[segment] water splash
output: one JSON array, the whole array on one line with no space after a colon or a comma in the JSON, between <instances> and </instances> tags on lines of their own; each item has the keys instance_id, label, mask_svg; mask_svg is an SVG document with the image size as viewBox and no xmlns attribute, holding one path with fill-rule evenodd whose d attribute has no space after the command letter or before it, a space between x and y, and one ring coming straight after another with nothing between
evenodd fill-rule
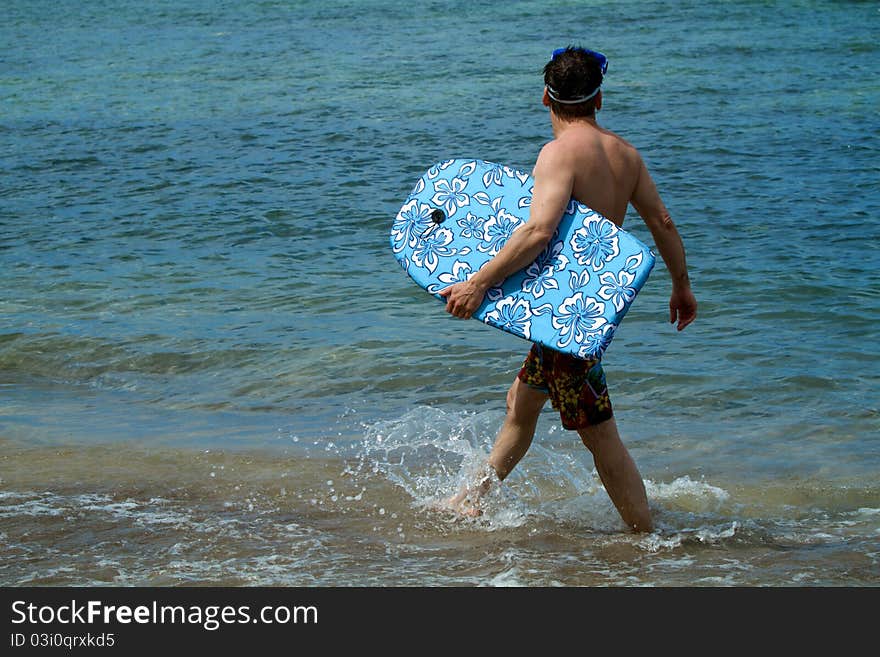
<instances>
[{"instance_id":1,"label":"water splash","mask_svg":"<svg viewBox=\"0 0 880 657\"><path fill-rule=\"evenodd\" d=\"M447 500L462 489L485 476L487 457L500 420L497 412L453 412L433 407L417 407L399 417L365 425L363 439L357 447L355 461L345 472L355 484L368 488L373 480L378 477L391 483L403 491L410 499L413 507L428 511L448 511ZM502 486L496 481L482 501L482 514L476 522L487 528L519 526L524 522L526 511L508 486Z\"/></svg>"},{"instance_id":2,"label":"water splash","mask_svg":"<svg viewBox=\"0 0 880 657\"><path fill-rule=\"evenodd\" d=\"M447 500L467 486L471 487L486 474L486 461L502 418L498 411L451 411L434 407L416 407L398 417L363 425L363 438L355 450L356 458L346 472L356 487L370 489L380 480L401 489L414 508L431 512L443 509ZM525 525L586 528L603 533L626 533L627 529L606 493L588 452L551 428L542 427L527 455L501 486L496 480L481 502L482 516L471 524L491 530ZM664 533L642 547L651 550L678 545L693 538L704 542L722 538L732 525L723 512L729 498L727 491L704 481L695 480L686 475L667 482L645 481L651 504L659 513L664 524Z\"/></svg>"}]
</instances>

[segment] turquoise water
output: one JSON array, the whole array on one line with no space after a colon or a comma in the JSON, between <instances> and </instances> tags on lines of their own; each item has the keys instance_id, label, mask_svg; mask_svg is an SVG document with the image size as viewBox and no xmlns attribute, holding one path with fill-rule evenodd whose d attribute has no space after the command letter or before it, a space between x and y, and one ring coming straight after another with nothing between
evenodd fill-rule
<instances>
[{"instance_id":1,"label":"turquoise water","mask_svg":"<svg viewBox=\"0 0 880 657\"><path fill-rule=\"evenodd\" d=\"M880 583L880 427L877 325L880 315L880 78L880 8L870 2L524 2L484 5L471 2L62 2L7 2L0 30L0 506L0 581L4 584L539 585L875 585ZM527 169L551 134L541 95L541 69L552 49L573 42L605 51L610 61L600 122L640 148L684 237L701 316L681 335L667 324L668 274L660 262L605 356L606 370L619 425L645 479L659 530L648 538L626 534L579 442L547 408L533 448L478 521L455 520L430 509L486 457L503 414L504 395L529 345L474 322L455 321L404 276L387 246L391 221L420 173L438 159L475 157ZM633 213L625 226L650 245L650 233Z\"/></svg>"}]
</instances>

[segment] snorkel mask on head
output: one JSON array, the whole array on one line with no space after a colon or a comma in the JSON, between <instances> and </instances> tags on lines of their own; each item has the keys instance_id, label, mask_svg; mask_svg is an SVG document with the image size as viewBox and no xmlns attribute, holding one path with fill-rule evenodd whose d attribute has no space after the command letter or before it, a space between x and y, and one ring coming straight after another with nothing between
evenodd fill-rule
<instances>
[{"instance_id":1,"label":"snorkel mask on head","mask_svg":"<svg viewBox=\"0 0 880 657\"><path fill-rule=\"evenodd\" d=\"M595 59L599 65L603 79L608 67L608 58L603 54L592 50L576 47L578 48L560 48L553 51L551 61L556 59L559 55L568 51L576 52L584 54ZM591 93L577 98L569 99L564 99L559 97L559 92L551 86L547 85L548 94L551 99L557 103L569 105L582 103L591 99L597 95L601 88L602 80Z\"/></svg>"}]
</instances>

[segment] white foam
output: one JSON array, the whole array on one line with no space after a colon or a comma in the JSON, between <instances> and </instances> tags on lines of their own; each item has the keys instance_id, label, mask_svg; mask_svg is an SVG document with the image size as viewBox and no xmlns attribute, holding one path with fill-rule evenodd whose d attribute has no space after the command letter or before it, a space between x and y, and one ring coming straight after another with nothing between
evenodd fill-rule
<instances>
[{"instance_id":1,"label":"white foam","mask_svg":"<svg viewBox=\"0 0 880 657\"><path fill-rule=\"evenodd\" d=\"M27 515L37 517L55 517L64 515L65 509L59 507L58 501L62 498L52 493L32 493L8 494L8 498L14 500L26 500L7 506L0 511L0 518L15 517L22 515Z\"/></svg>"},{"instance_id":2,"label":"white foam","mask_svg":"<svg viewBox=\"0 0 880 657\"><path fill-rule=\"evenodd\" d=\"M671 536L662 536L656 533L653 533L640 538L635 544L649 552L654 553L664 550L672 550L682 545L685 537L681 534L674 534Z\"/></svg>"},{"instance_id":3,"label":"white foam","mask_svg":"<svg viewBox=\"0 0 880 657\"><path fill-rule=\"evenodd\" d=\"M26 493L14 491L0 491L0 500L5 500L7 499L16 500L33 496L35 493Z\"/></svg>"},{"instance_id":4,"label":"white foam","mask_svg":"<svg viewBox=\"0 0 880 657\"><path fill-rule=\"evenodd\" d=\"M507 570L497 574L488 581L488 586L495 587L524 587L528 585L519 579L517 566L513 566Z\"/></svg>"},{"instance_id":5,"label":"white foam","mask_svg":"<svg viewBox=\"0 0 880 657\"><path fill-rule=\"evenodd\" d=\"M683 496L689 496L701 498L709 497L719 501L726 501L730 495L723 489L705 482L692 480L688 474L667 483L654 483L649 480L645 482L649 493L659 499L672 499Z\"/></svg>"},{"instance_id":6,"label":"white foam","mask_svg":"<svg viewBox=\"0 0 880 657\"><path fill-rule=\"evenodd\" d=\"M649 552L655 553L665 550L673 550L683 545L697 542L703 544L715 545L733 537L741 526L737 521L732 521L729 525L725 524L713 526L703 526L695 528L686 528L678 530L674 530L669 534L659 531L638 538L635 544Z\"/></svg>"},{"instance_id":7,"label":"white foam","mask_svg":"<svg viewBox=\"0 0 880 657\"><path fill-rule=\"evenodd\" d=\"M731 573L722 577L716 576L704 577L694 580L698 583L706 584L714 586L726 586L724 587L736 586L739 582L735 575Z\"/></svg>"}]
</instances>

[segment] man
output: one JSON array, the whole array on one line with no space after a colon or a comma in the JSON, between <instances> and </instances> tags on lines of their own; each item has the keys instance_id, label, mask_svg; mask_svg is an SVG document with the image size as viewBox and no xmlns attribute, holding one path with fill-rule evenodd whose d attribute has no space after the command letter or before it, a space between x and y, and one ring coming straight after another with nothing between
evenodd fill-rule
<instances>
[{"instance_id":1,"label":"man","mask_svg":"<svg viewBox=\"0 0 880 657\"><path fill-rule=\"evenodd\" d=\"M529 220L514 233L499 253L468 281L455 284L439 292L447 301L446 311L459 318L470 318L490 288L529 264L545 249L572 197L621 226L630 203L646 223L671 276L670 321L681 331L695 319L697 303L690 286L683 243L638 151L617 135L600 127L595 116L602 106L601 84L608 65L604 54L572 47L555 51L544 69L543 104L548 107L554 137L540 152L533 171L534 185ZM642 477L618 433L600 361L579 359L534 344L507 396L507 413L487 462L491 472L473 487L466 487L448 502L454 509L469 515L479 515L479 501L492 484L492 471L502 481L526 453L533 438L539 415L548 397L560 412L564 429L576 430L593 456L596 468L605 488L625 523L637 533L654 530Z\"/></svg>"}]
</instances>

